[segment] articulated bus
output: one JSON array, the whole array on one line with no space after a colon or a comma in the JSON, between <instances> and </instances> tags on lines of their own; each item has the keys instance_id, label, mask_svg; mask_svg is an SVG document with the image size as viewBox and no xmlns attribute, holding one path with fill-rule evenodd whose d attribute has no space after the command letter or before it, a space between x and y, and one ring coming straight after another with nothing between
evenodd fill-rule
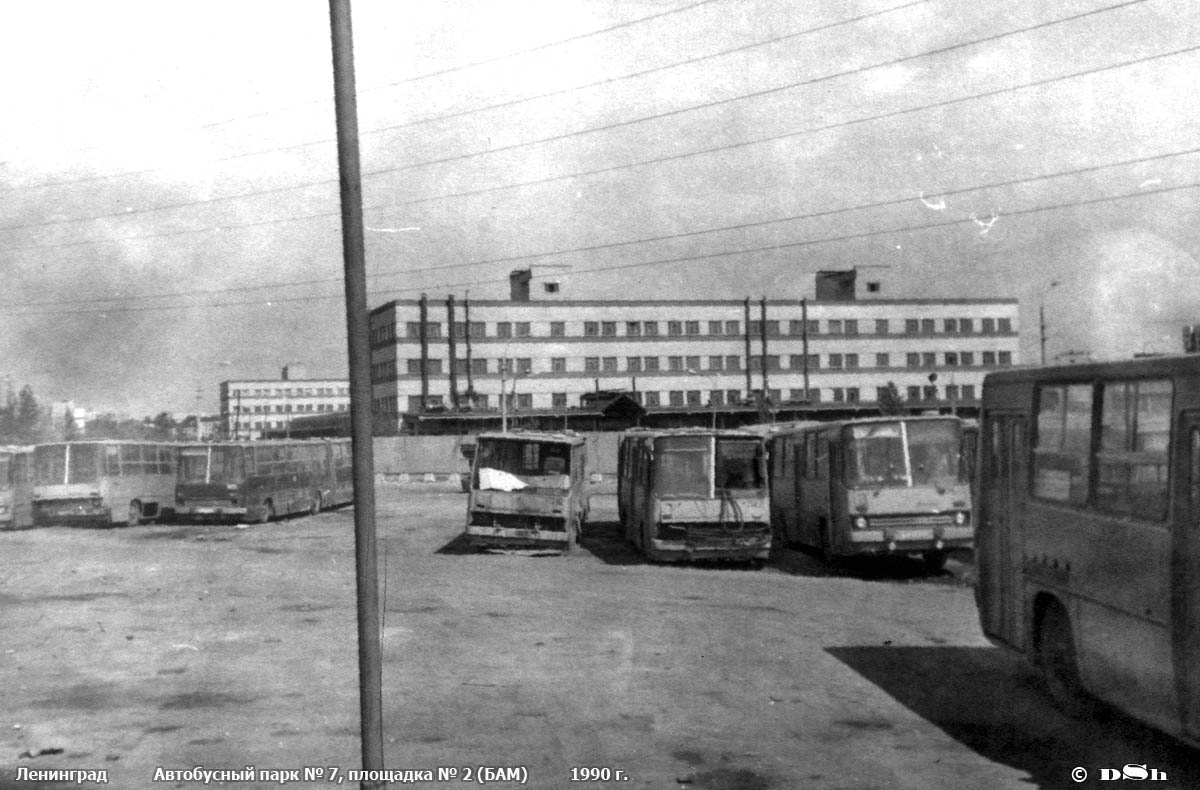
<instances>
[{"instance_id":1,"label":"articulated bus","mask_svg":"<svg viewBox=\"0 0 1200 790\"><path fill-rule=\"evenodd\" d=\"M135 525L170 515L174 499L176 446L170 444L117 440L91 440L37 445L34 450L34 519L37 524Z\"/></svg>"},{"instance_id":2,"label":"articulated bus","mask_svg":"<svg viewBox=\"0 0 1200 790\"><path fill-rule=\"evenodd\" d=\"M23 529L33 525L33 498L32 447L0 446L0 530Z\"/></svg>"},{"instance_id":3,"label":"articulated bus","mask_svg":"<svg viewBox=\"0 0 1200 790\"><path fill-rule=\"evenodd\" d=\"M853 555L920 554L931 571L941 570L951 549L973 545L971 470L975 432L965 429L962 421L952 416L919 416L794 423L766 426L771 458L771 516L781 541L817 548L826 560Z\"/></svg>"},{"instance_id":4,"label":"articulated bus","mask_svg":"<svg viewBox=\"0 0 1200 790\"><path fill-rule=\"evenodd\" d=\"M579 542L588 513L586 462L586 442L581 436L568 432L511 431L479 434L476 441L467 510L466 540L474 546L498 548L552 548L567 552Z\"/></svg>"},{"instance_id":5,"label":"articulated bus","mask_svg":"<svg viewBox=\"0 0 1200 790\"><path fill-rule=\"evenodd\" d=\"M683 428L666 430L635 429L625 433L620 442L618 464L618 504L625 537L651 559L669 561L714 560L765 561L771 549L765 442L762 436L751 431Z\"/></svg>"},{"instance_id":6,"label":"articulated bus","mask_svg":"<svg viewBox=\"0 0 1200 790\"><path fill-rule=\"evenodd\" d=\"M1048 691L1068 713L1086 713L1097 698L1200 748L1200 355L995 372L985 377L981 417L981 456L976 596L983 632L995 643L1023 654L1041 673Z\"/></svg>"},{"instance_id":7,"label":"articulated bus","mask_svg":"<svg viewBox=\"0 0 1200 790\"><path fill-rule=\"evenodd\" d=\"M246 520L264 523L276 517L301 512L316 513L326 508L345 504L353 500L352 460L350 439L317 440L269 440L186 445L181 448L178 478L175 489L175 510L180 517L190 520Z\"/></svg>"}]
</instances>

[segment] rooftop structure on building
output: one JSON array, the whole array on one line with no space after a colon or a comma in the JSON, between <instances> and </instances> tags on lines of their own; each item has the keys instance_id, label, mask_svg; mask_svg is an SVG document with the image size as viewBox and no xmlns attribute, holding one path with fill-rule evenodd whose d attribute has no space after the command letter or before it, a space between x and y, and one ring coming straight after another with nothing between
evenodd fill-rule
<instances>
[{"instance_id":1,"label":"rooftop structure on building","mask_svg":"<svg viewBox=\"0 0 1200 790\"><path fill-rule=\"evenodd\" d=\"M983 376L991 370L1018 364L1018 301L1010 298L934 299L886 299L876 283L869 283L868 298L858 299L855 271L819 272L813 299L680 299L568 300L556 272L550 269L513 271L510 300L419 299L388 302L371 312L373 410L377 421L400 431L436 429L438 424L481 429L511 419L534 427L622 428L631 418L644 425L717 424L728 427L761 420L877 414L887 386L894 385L906 410L939 410L973 414L978 408ZM626 393L642 410L621 409L621 420L598 393Z\"/></svg>"},{"instance_id":2,"label":"rooftop structure on building","mask_svg":"<svg viewBox=\"0 0 1200 790\"><path fill-rule=\"evenodd\" d=\"M348 412L350 401L348 379L307 379L305 367L298 363L289 363L282 368L280 379L233 379L221 382L219 391L221 437L231 439L259 439L270 433L287 435L293 420L301 416Z\"/></svg>"}]
</instances>

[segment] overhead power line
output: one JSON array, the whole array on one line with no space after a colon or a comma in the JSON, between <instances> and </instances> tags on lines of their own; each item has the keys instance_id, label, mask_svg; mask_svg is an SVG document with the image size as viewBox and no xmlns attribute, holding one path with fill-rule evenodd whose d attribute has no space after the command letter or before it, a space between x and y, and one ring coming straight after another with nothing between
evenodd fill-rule
<instances>
[{"instance_id":1,"label":"overhead power line","mask_svg":"<svg viewBox=\"0 0 1200 790\"><path fill-rule=\"evenodd\" d=\"M562 256L613 249L641 244L655 243L828 217L848 213L902 205L921 199L906 196L798 214L669 234L507 256L501 256L457 263L421 267L420 272L440 271ZM1020 185L1065 178L1199 154L1200 147L1186 149L1030 176L939 190L924 197L941 198ZM202 296L263 290L275 290L298 286L331 284L341 282L340 277L308 280L293 280L245 286L157 293L149 296L96 297L38 302L0 302L0 307L20 308L69 304L96 304L133 299ZM369 276L376 278L411 275L412 269L393 273L381 272Z\"/></svg>"},{"instance_id":2,"label":"overhead power line","mask_svg":"<svg viewBox=\"0 0 1200 790\"><path fill-rule=\"evenodd\" d=\"M900 233L920 232L979 222L974 216L940 222L901 226L777 244L638 262L606 265L566 272L563 276L583 275L698 261L844 242ZM260 299L238 302L213 302L178 305L98 308L89 310L72 309L10 312L9 317L173 311L230 307L304 303L342 299L342 294ZM1200 187L1200 181L1175 185L1007 211L995 216L1009 218L1183 191ZM369 292L370 297L401 292L422 292L438 289L460 289L507 282L505 277L481 279L397 289L386 289Z\"/></svg>"},{"instance_id":3,"label":"overhead power line","mask_svg":"<svg viewBox=\"0 0 1200 790\"><path fill-rule=\"evenodd\" d=\"M795 82L773 88L686 107L666 112L495 148L487 151L466 153L401 166L364 171L364 177L376 176L488 155L611 130L740 101L759 98L777 93L918 59L934 56L1070 22L1147 2L1147 0L1126 0L1117 4L911 55ZM1132 61L1066 76L1038 81L985 93L843 122L699 150L532 180L400 201L399 205L412 205L451 198L472 196L510 189L537 185L730 150L871 121L1013 91L1140 62ZM169 210L314 187L336 184L335 178L274 189L248 192L201 201L187 202L127 211L0 227L0 231L18 230L129 216L149 212ZM366 210L373 210L382 206L370 206Z\"/></svg>"}]
</instances>

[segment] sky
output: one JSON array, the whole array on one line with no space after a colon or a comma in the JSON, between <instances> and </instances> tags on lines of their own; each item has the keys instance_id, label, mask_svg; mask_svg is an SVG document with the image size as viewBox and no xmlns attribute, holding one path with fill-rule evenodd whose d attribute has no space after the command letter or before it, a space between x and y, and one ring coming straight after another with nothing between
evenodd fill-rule
<instances>
[{"instance_id":1,"label":"sky","mask_svg":"<svg viewBox=\"0 0 1200 790\"><path fill-rule=\"evenodd\" d=\"M1015 298L1021 300L1022 359L1037 363L1042 311L1048 360L1075 349L1103 358L1179 350L1181 325L1200 321L1199 147L1193 105L1200 86L1200 7L1186 0L1015 0L987 5L928 0L526 0L504 4L479 0L352 2L370 306L398 298L505 298L509 270L532 264L563 266L563 290L572 298L810 298L815 270L857 268L890 298ZM314 0L6 2L0 45L5 122L0 133L0 378L46 399L135 416L216 410L220 380L276 377L284 364L302 362L311 378L347 376L339 197L328 4Z\"/></svg>"}]
</instances>

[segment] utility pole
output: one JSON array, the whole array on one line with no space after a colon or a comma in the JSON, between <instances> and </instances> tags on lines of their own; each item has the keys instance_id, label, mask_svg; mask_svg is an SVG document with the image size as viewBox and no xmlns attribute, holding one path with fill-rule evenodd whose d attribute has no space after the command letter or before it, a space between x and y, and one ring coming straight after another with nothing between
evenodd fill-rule
<instances>
[{"instance_id":1,"label":"utility pole","mask_svg":"<svg viewBox=\"0 0 1200 790\"><path fill-rule=\"evenodd\" d=\"M352 27L349 0L329 0L330 10L338 158L339 164L350 383L353 470L361 745L362 768L370 773L383 771L381 651L375 513L370 365L370 332L366 293L366 275ZM382 787L385 782L364 780L359 786L364 790Z\"/></svg>"}]
</instances>

